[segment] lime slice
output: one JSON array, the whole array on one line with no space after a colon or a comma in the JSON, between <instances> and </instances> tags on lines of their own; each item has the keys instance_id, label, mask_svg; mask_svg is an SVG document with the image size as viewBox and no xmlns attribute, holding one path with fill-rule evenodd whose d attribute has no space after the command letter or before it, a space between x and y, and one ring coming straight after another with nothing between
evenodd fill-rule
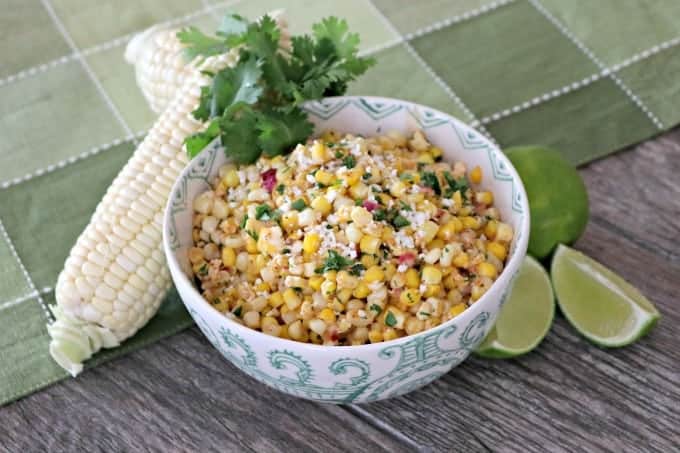
<instances>
[{"instance_id":1,"label":"lime slice","mask_svg":"<svg viewBox=\"0 0 680 453\"><path fill-rule=\"evenodd\" d=\"M594 260L577 251L561 244L557 249L553 258L551 268L552 279L560 308L569 322L584 336L595 344L605 347L618 347L630 344L647 333L661 316L652 303L635 288L613 272Z\"/></svg>"},{"instance_id":2,"label":"lime slice","mask_svg":"<svg viewBox=\"0 0 680 453\"><path fill-rule=\"evenodd\" d=\"M550 280L546 271L534 258L527 256L524 261L508 299L502 308L495 326L476 351L478 355L489 358L505 358L512 357L527 353L538 346L549 330L553 320L555 309L554 296Z\"/></svg>"},{"instance_id":3,"label":"lime slice","mask_svg":"<svg viewBox=\"0 0 680 453\"><path fill-rule=\"evenodd\" d=\"M541 259L549 255L559 243L570 244L577 240L584 231L589 215L587 190L578 172L559 152L551 149L535 146L508 148L506 154L517 170L526 189L531 215L531 226L528 250L532 256Z\"/></svg>"}]
</instances>

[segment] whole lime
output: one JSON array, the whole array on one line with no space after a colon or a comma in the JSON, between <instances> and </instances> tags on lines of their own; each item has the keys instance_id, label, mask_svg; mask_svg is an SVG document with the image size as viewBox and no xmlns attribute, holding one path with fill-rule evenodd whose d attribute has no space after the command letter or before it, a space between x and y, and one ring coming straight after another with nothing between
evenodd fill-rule
<instances>
[{"instance_id":1,"label":"whole lime","mask_svg":"<svg viewBox=\"0 0 680 453\"><path fill-rule=\"evenodd\" d=\"M582 179L574 167L556 150L538 146L511 147L505 151L521 178L527 193L531 217L531 225L528 252L535 257L541 259L549 255L559 243L570 244L579 238L585 229L589 215L587 190Z\"/></svg>"}]
</instances>

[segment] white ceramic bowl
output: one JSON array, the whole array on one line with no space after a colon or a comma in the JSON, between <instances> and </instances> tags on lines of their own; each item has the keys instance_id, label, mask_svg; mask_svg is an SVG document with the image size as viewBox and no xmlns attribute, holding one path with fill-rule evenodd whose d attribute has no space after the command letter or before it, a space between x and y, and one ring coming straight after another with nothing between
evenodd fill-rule
<instances>
[{"instance_id":1,"label":"white ceramic bowl","mask_svg":"<svg viewBox=\"0 0 680 453\"><path fill-rule=\"evenodd\" d=\"M471 168L479 164L483 171L482 187L492 191L503 219L514 227L515 235L505 269L486 294L459 316L431 330L387 342L357 346L324 346L301 343L269 336L236 323L222 315L205 300L193 285L186 251L192 245L192 199L210 187L209 183L227 159L216 141L188 164L173 187L164 218L163 239L169 267L176 287L189 312L210 342L231 362L247 374L264 383L289 394L323 402L341 403L373 401L403 394L429 383L460 363L476 348L492 327L525 255L529 233L529 210L524 188L514 168L502 152L483 135L453 117L427 107L400 100L372 97L337 97L309 103L305 107L317 131L329 129L368 136L396 129L408 133L418 129L424 130L429 140L443 150L445 161L462 160Z\"/></svg>"}]
</instances>

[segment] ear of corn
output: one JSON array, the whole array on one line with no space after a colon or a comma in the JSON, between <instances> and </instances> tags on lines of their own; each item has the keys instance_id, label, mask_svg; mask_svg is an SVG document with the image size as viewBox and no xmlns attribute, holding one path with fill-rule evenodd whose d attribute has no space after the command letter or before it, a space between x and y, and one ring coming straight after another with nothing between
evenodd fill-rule
<instances>
[{"instance_id":1,"label":"ear of corn","mask_svg":"<svg viewBox=\"0 0 680 453\"><path fill-rule=\"evenodd\" d=\"M134 65L137 83L153 111L159 114L166 108L185 81L189 79L195 71L195 66L185 60L182 52L183 44L178 40L176 35L179 29L173 28L152 27L137 35L131 40L126 49L125 58L129 63ZM276 22L281 32L280 47L283 51L289 51L291 43L286 20L281 9L268 13Z\"/></svg>"},{"instance_id":2,"label":"ear of corn","mask_svg":"<svg viewBox=\"0 0 680 453\"><path fill-rule=\"evenodd\" d=\"M56 362L74 376L83 370L82 363L102 348L115 347L138 331L156 312L171 283L161 244L162 213L173 184L188 161L182 144L187 136L201 130L205 126L193 118L192 112L199 103L201 87L210 81L201 71L216 71L236 64L239 52L238 47L225 54L208 58L200 64L185 64L175 30L161 30L153 27L132 40L126 52L126 59L135 63L138 83L153 109L163 112L129 161L115 179L96 209L89 224L72 249L59 276L55 290L56 305L51 307L56 321L47 327L51 337L50 354ZM288 47L289 41L286 25L279 13L275 13L282 32L282 44Z\"/></svg>"}]
</instances>

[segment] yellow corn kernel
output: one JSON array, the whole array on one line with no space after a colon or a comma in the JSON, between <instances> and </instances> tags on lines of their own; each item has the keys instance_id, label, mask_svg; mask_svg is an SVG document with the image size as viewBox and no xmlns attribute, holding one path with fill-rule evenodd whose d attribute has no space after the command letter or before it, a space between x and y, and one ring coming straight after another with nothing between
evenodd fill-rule
<instances>
[{"instance_id":1,"label":"yellow corn kernel","mask_svg":"<svg viewBox=\"0 0 680 453\"><path fill-rule=\"evenodd\" d=\"M454 208L457 209L461 209L463 204L462 195L460 191L455 191L452 198L453 200Z\"/></svg>"},{"instance_id":2,"label":"yellow corn kernel","mask_svg":"<svg viewBox=\"0 0 680 453\"><path fill-rule=\"evenodd\" d=\"M328 172L324 170L319 170L315 173L314 177L316 182L322 184L326 186L330 186L335 180L335 176L329 172Z\"/></svg>"},{"instance_id":3,"label":"yellow corn kernel","mask_svg":"<svg viewBox=\"0 0 680 453\"><path fill-rule=\"evenodd\" d=\"M414 288L408 288L410 289L403 290L400 295L400 302L408 306L412 306L420 302L421 296L418 290Z\"/></svg>"},{"instance_id":4,"label":"yellow corn kernel","mask_svg":"<svg viewBox=\"0 0 680 453\"><path fill-rule=\"evenodd\" d=\"M307 341L308 337L308 330L303 326L301 321L297 320L288 326L287 333L290 339L298 341Z\"/></svg>"},{"instance_id":5,"label":"yellow corn kernel","mask_svg":"<svg viewBox=\"0 0 680 453\"><path fill-rule=\"evenodd\" d=\"M332 211L332 206L330 202L323 196L317 196L311 203L311 208L315 211L320 213L323 215L327 215Z\"/></svg>"},{"instance_id":6,"label":"yellow corn kernel","mask_svg":"<svg viewBox=\"0 0 680 453\"><path fill-rule=\"evenodd\" d=\"M477 192L475 196L475 198L476 202L481 204L490 205L492 204L494 200L493 193L489 191L483 191L481 192Z\"/></svg>"},{"instance_id":7,"label":"yellow corn kernel","mask_svg":"<svg viewBox=\"0 0 680 453\"><path fill-rule=\"evenodd\" d=\"M315 276L310 278L308 283L311 289L315 290L316 291L320 290L321 286L324 281L324 277L320 276Z\"/></svg>"},{"instance_id":8,"label":"yellow corn kernel","mask_svg":"<svg viewBox=\"0 0 680 453\"><path fill-rule=\"evenodd\" d=\"M366 254L362 256L360 260L362 265L366 268L369 268L377 263L376 258L372 255L371 255Z\"/></svg>"},{"instance_id":9,"label":"yellow corn kernel","mask_svg":"<svg viewBox=\"0 0 680 453\"><path fill-rule=\"evenodd\" d=\"M487 244L487 251L492 254L497 258L502 261L506 258L507 254L507 250L504 245L497 242L491 242Z\"/></svg>"},{"instance_id":10,"label":"yellow corn kernel","mask_svg":"<svg viewBox=\"0 0 680 453\"><path fill-rule=\"evenodd\" d=\"M232 169L227 171L222 179L222 180L226 187L232 188L236 187L240 185L240 179L238 173L235 169Z\"/></svg>"},{"instance_id":11,"label":"yellow corn kernel","mask_svg":"<svg viewBox=\"0 0 680 453\"><path fill-rule=\"evenodd\" d=\"M274 336L279 336L281 331L281 327L278 322L274 317L266 316L261 320L260 327L263 333Z\"/></svg>"},{"instance_id":12,"label":"yellow corn kernel","mask_svg":"<svg viewBox=\"0 0 680 453\"><path fill-rule=\"evenodd\" d=\"M344 288L338 291L337 290L336 296L340 302L345 303L351 299L353 290L350 288Z\"/></svg>"},{"instance_id":13,"label":"yellow corn kernel","mask_svg":"<svg viewBox=\"0 0 680 453\"><path fill-rule=\"evenodd\" d=\"M217 309L218 311L223 312L227 311L229 308L228 298L223 296L221 296L213 303L213 307Z\"/></svg>"},{"instance_id":14,"label":"yellow corn kernel","mask_svg":"<svg viewBox=\"0 0 680 453\"><path fill-rule=\"evenodd\" d=\"M222 251L222 261L225 267L232 267L235 265L236 259L236 255L235 251L231 248L229 247L225 247Z\"/></svg>"},{"instance_id":15,"label":"yellow corn kernel","mask_svg":"<svg viewBox=\"0 0 680 453\"><path fill-rule=\"evenodd\" d=\"M389 191L390 189L390 194L395 197L400 197L404 196L407 187L406 186L402 181L398 180L395 180L390 186Z\"/></svg>"},{"instance_id":16,"label":"yellow corn kernel","mask_svg":"<svg viewBox=\"0 0 680 453\"><path fill-rule=\"evenodd\" d=\"M422 281L429 285L435 285L440 283L442 279L442 274L440 270L434 266L429 265L422 268Z\"/></svg>"},{"instance_id":17,"label":"yellow corn kernel","mask_svg":"<svg viewBox=\"0 0 680 453\"><path fill-rule=\"evenodd\" d=\"M321 319L327 323L331 323L335 322L336 318L335 312L331 309L329 308L325 308L318 314L318 318Z\"/></svg>"},{"instance_id":18,"label":"yellow corn kernel","mask_svg":"<svg viewBox=\"0 0 680 453\"><path fill-rule=\"evenodd\" d=\"M375 330L370 330L368 334L368 338L371 343L375 343L383 341L383 334L381 331Z\"/></svg>"},{"instance_id":19,"label":"yellow corn kernel","mask_svg":"<svg viewBox=\"0 0 680 453\"><path fill-rule=\"evenodd\" d=\"M479 275L493 279L497 276L497 271L496 267L492 264L488 262L481 262L477 267L477 272Z\"/></svg>"},{"instance_id":20,"label":"yellow corn kernel","mask_svg":"<svg viewBox=\"0 0 680 453\"><path fill-rule=\"evenodd\" d=\"M433 284L435 285L427 285L426 289L423 295L425 297L433 297L438 295L441 290L441 285L437 284Z\"/></svg>"},{"instance_id":21,"label":"yellow corn kernel","mask_svg":"<svg viewBox=\"0 0 680 453\"><path fill-rule=\"evenodd\" d=\"M420 284L420 278L419 274L417 270L413 268L410 268L406 271L405 276L405 283L407 287L412 288L417 288Z\"/></svg>"},{"instance_id":22,"label":"yellow corn kernel","mask_svg":"<svg viewBox=\"0 0 680 453\"><path fill-rule=\"evenodd\" d=\"M388 326L397 329L403 329L406 318L406 313L396 307L392 306L388 306L385 310L383 317L383 323Z\"/></svg>"},{"instance_id":23,"label":"yellow corn kernel","mask_svg":"<svg viewBox=\"0 0 680 453\"><path fill-rule=\"evenodd\" d=\"M375 195L378 200L381 204L385 206L389 206L390 202L394 199L392 197L385 193L380 193Z\"/></svg>"},{"instance_id":24,"label":"yellow corn kernel","mask_svg":"<svg viewBox=\"0 0 680 453\"><path fill-rule=\"evenodd\" d=\"M465 303L461 303L451 307L449 310L449 316L453 318L454 317L459 315L460 314L465 311L466 307Z\"/></svg>"},{"instance_id":25,"label":"yellow corn kernel","mask_svg":"<svg viewBox=\"0 0 680 453\"><path fill-rule=\"evenodd\" d=\"M438 233L439 227L435 222L431 221L426 221L422 226L422 230L424 234L423 236L423 240L426 244L433 240Z\"/></svg>"},{"instance_id":26,"label":"yellow corn kernel","mask_svg":"<svg viewBox=\"0 0 680 453\"><path fill-rule=\"evenodd\" d=\"M258 253L257 243L253 238L249 236L246 241L246 251L251 254Z\"/></svg>"},{"instance_id":27,"label":"yellow corn kernel","mask_svg":"<svg viewBox=\"0 0 680 453\"><path fill-rule=\"evenodd\" d=\"M513 231L512 227L508 224L502 222L498 224L498 229L495 240L503 242L510 242L513 237Z\"/></svg>"},{"instance_id":28,"label":"yellow corn kernel","mask_svg":"<svg viewBox=\"0 0 680 453\"><path fill-rule=\"evenodd\" d=\"M441 157L442 157L443 153L442 149L438 147L431 147L429 151L434 158L437 159Z\"/></svg>"},{"instance_id":29,"label":"yellow corn kernel","mask_svg":"<svg viewBox=\"0 0 680 453\"><path fill-rule=\"evenodd\" d=\"M371 292L369 288L366 283L362 282L360 282L356 288L354 290L352 294L355 298L360 299L366 298L370 293Z\"/></svg>"},{"instance_id":30,"label":"yellow corn kernel","mask_svg":"<svg viewBox=\"0 0 680 453\"><path fill-rule=\"evenodd\" d=\"M443 249L445 245L444 241L438 238L436 238L429 242L427 246L429 250L435 249L436 248Z\"/></svg>"},{"instance_id":31,"label":"yellow corn kernel","mask_svg":"<svg viewBox=\"0 0 680 453\"><path fill-rule=\"evenodd\" d=\"M304 238L303 243L303 251L310 254L315 252L319 249L321 241L320 236L316 233L307 233Z\"/></svg>"},{"instance_id":32,"label":"yellow corn kernel","mask_svg":"<svg viewBox=\"0 0 680 453\"><path fill-rule=\"evenodd\" d=\"M473 184L478 184L482 181L482 177L483 175L482 170L480 166L475 166L471 171L469 175L470 182L475 183Z\"/></svg>"},{"instance_id":33,"label":"yellow corn kernel","mask_svg":"<svg viewBox=\"0 0 680 453\"><path fill-rule=\"evenodd\" d=\"M283 294L283 299L285 303L290 310L293 310L299 306L302 302L299 296L295 290L291 288L287 288Z\"/></svg>"},{"instance_id":34,"label":"yellow corn kernel","mask_svg":"<svg viewBox=\"0 0 680 453\"><path fill-rule=\"evenodd\" d=\"M383 341L389 341L398 338L399 336L396 330L392 328L389 328L385 329L382 335L383 335Z\"/></svg>"},{"instance_id":35,"label":"yellow corn kernel","mask_svg":"<svg viewBox=\"0 0 680 453\"><path fill-rule=\"evenodd\" d=\"M460 268L466 268L469 264L469 255L465 252L463 252L459 254L453 259L453 265Z\"/></svg>"},{"instance_id":36,"label":"yellow corn kernel","mask_svg":"<svg viewBox=\"0 0 680 453\"><path fill-rule=\"evenodd\" d=\"M395 265L392 263L387 263L385 266L384 270L385 278L386 280L390 280L394 275L395 274L397 269Z\"/></svg>"},{"instance_id":37,"label":"yellow corn kernel","mask_svg":"<svg viewBox=\"0 0 680 453\"><path fill-rule=\"evenodd\" d=\"M473 285L471 291L471 299L472 301L476 301L484 295L487 289L488 288L478 285Z\"/></svg>"},{"instance_id":38,"label":"yellow corn kernel","mask_svg":"<svg viewBox=\"0 0 680 453\"><path fill-rule=\"evenodd\" d=\"M439 227L439 229L437 232L437 238L441 239L448 242L452 240L455 234L461 231L463 227L463 225L460 219L454 217L445 224Z\"/></svg>"},{"instance_id":39,"label":"yellow corn kernel","mask_svg":"<svg viewBox=\"0 0 680 453\"><path fill-rule=\"evenodd\" d=\"M487 238L493 240L496 236L498 228L498 221L494 220L489 220L491 221L488 221L484 229L484 233Z\"/></svg>"},{"instance_id":40,"label":"yellow corn kernel","mask_svg":"<svg viewBox=\"0 0 680 453\"><path fill-rule=\"evenodd\" d=\"M339 139L339 134L332 130L325 130L321 136L322 140L333 143Z\"/></svg>"},{"instance_id":41,"label":"yellow corn kernel","mask_svg":"<svg viewBox=\"0 0 680 453\"><path fill-rule=\"evenodd\" d=\"M380 239L376 237L369 235L364 235L360 241L360 249L363 253L372 254L377 254L380 244Z\"/></svg>"},{"instance_id":42,"label":"yellow corn kernel","mask_svg":"<svg viewBox=\"0 0 680 453\"><path fill-rule=\"evenodd\" d=\"M311 157L317 162L325 162L327 158L326 148L322 142L316 141L311 147ZM320 183L321 181L316 180ZM325 185L326 183L321 182Z\"/></svg>"},{"instance_id":43,"label":"yellow corn kernel","mask_svg":"<svg viewBox=\"0 0 680 453\"><path fill-rule=\"evenodd\" d=\"M349 193L352 198L357 199L362 199L368 196L369 191L369 187L361 182L359 182L350 186Z\"/></svg>"},{"instance_id":44,"label":"yellow corn kernel","mask_svg":"<svg viewBox=\"0 0 680 453\"><path fill-rule=\"evenodd\" d=\"M355 168L351 170L344 174L344 178L350 187L356 185L360 180L363 173L363 169L359 168Z\"/></svg>"},{"instance_id":45,"label":"yellow corn kernel","mask_svg":"<svg viewBox=\"0 0 680 453\"><path fill-rule=\"evenodd\" d=\"M331 281L327 280L322 283L321 288L321 292L323 296L327 299L331 297L332 297L336 290L337 286L335 281Z\"/></svg>"},{"instance_id":46,"label":"yellow corn kernel","mask_svg":"<svg viewBox=\"0 0 680 453\"><path fill-rule=\"evenodd\" d=\"M283 297L281 292L278 291L273 293L269 296L269 300L268 303L274 308L276 308L280 306L284 303Z\"/></svg>"},{"instance_id":47,"label":"yellow corn kernel","mask_svg":"<svg viewBox=\"0 0 680 453\"><path fill-rule=\"evenodd\" d=\"M380 266L374 265L367 269L364 275L364 281L369 284L375 282L379 281L383 281L385 276L383 270Z\"/></svg>"},{"instance_id":48,"label":"yellow corn kernel","mask_svg":"<svg viewBox=\"0 0 680 453\"><path fill-rule=\"evenodd\" d=\"M258 254L260 255L257 255L254 261L255 270L259 273L267 264L268 260L264 255Z\"/></svg>"},{"instance_id":49,"label":"yellow corn kernel","mask_svg":"<svg viewBox=\"0 0 680 453\"><path fill-rule=\"evenodd\" d=\"M288 333L288 325L284 324L280 326L281 328L281 329L278 336L280 337L278 338L289 339L290 339L290 337Z\"/></svg>"},{"instance_id":50,"label":"yellow corn kernel","mask_svg":"<svg viewBox=\"0 0 680 453\"><path fill-rule=\"evenodd\" d=\"M457 282L455 278L453 273L451 273L444 279L443 283L445 288L449 290L453 289L457 287Z\"/></svg>"},{"instance_id":51,"label":"yellow corn kernel","mask_svg":"<svg viewBox=\"0 0 680 453\"><path fill-rule=\"evenodd\" d=\"M337 277L337 271L333 270L332 270L324 273L323 276L326 280L335 282Z\"/></svg>"},{"instance_id":52,"label":"yellow corn kernel","mask_svg":"<svg viewBox=\"0 0 680 453\"><path fill-rule=\"evenodd\" d=\"M469 216L466 216L461 219L463 224L464 228L475 229L479 228L480 224L477 218Z\"/></svg>"},{"instance_id":53,"label":"yellow corn kernel","mask_svg":"<svg viewBox=\"0 0 680 453\"><path fill-rule=\"evenodd\" d=\"M267 292L271 290L271 289L270 285L266 282L261 282L255 286L255 291L258 292Z\"/></svg>"},{"instance_id":54,"label":"yellow corn kernel","mask_svg":"<svg viewBox=\"0 0 680 453\"><path fill-rule=\"evenodd\" d=\"M285 230L289 232L294 230L298 228L298 213L295 211L290 211L283 214L281 220L281 225Z\"/></svg>"},{"instance_id":55,"label":"yellow corn kernel","mask_svg":"<svg viewBox=\"0 0 680 453\"><path fill-rule=\"evenodd\" d=\"M425 164L432 164L434 163L434 159L431 153L426 151L419 154L417 161L418 163Z\"/></svg>"}]
</instances>

